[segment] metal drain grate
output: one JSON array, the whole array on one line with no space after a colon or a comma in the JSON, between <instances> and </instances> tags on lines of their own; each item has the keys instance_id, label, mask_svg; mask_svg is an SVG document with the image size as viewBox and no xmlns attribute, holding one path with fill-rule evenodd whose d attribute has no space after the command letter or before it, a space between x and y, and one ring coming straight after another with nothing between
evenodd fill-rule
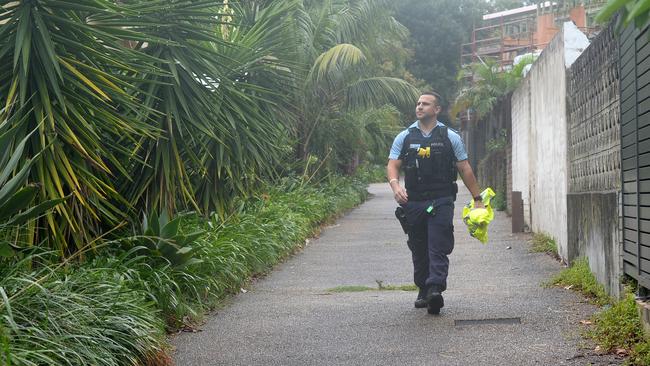
<instances>
[{"instance_id":1,"label":"metal drain grate","mask_svg":"<svg viewBox=\"0 0 650 366\"><path fill-rule=\"evenodd\" d=\"M503 318L481 319L454 320L454 326L469 326L476 325L495 324L499 325L508 324L520 324L521 320L518 316L513 318Z\"/></svg>"}]
</instances>

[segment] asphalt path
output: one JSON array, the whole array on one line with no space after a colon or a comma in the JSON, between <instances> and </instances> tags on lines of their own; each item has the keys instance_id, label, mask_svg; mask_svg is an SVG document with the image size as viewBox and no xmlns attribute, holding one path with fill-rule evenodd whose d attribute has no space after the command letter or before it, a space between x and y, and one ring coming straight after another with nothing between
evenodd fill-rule
<instances>
[{"instance_id":1,"label":"asphalt path","mask_svg":"<svg viewBox=\"0 0 650 366\"><path fill-rule=\"evenodd\" d=\"M303 251L278 266L267 276L254 282L247 291L236 296L226 306L210 316L197 333L183 333L172 337L175 365L506 365L609 365L623 363L613 355L595 355L594 346L579 335L589 326L582 324L597 309L571 290L541 285L563 268L561 264L545 254L530 253L529 234L511 234L510 219L499 211L489 229L490 241L485 245L470 237L460 217L462 207L471 197L462 185L455 209L455 248L450 258L450 271L444 306L439 316L428 315L426 309L413 308L416 292L397 290L338 292L331 290L343 286L412 285L412 266L405 236L393 215L395 204L387 184L375 184L368 187L372 197L364 204L346 214L334 224L324 229L319 238L311 239Z\"/></svg>"}]
</instances>

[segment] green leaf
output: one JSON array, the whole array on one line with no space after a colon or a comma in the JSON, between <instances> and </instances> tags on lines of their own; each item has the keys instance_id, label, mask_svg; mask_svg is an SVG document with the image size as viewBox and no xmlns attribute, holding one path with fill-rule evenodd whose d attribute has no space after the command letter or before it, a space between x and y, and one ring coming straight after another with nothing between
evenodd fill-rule
<instances>
[{"instance_id":1,"label":"green leaf","mask_svg":"<svg viewBox=\"0 0 650 366\"><path fill-rule=\"evenodd\" d=\"M181 255L189 253L193 250L193 248L188 246L184 246L184 247L179 248L176 253Z\"/></svg>"},{"instance_id":2,"label":"green leaf","mask_svg":"<svg viewBox=\"0 0 650 366\"><path fill-rule=\"evenodd\" d=\"M640 26L644 25L648 17L648 12L650 9L650 0L636 0L633 7L630 11L626 19L626 23L630 23L634 20L637 25Z\"/></svg>"},{"instance_id":3,"label":"green leaf","mask_svg":"<svg viewBox=\"0 0 650 366\"><path fill-rule=\"evenodd\" d=\"M602 8L595 18L596 21L600 23L604 23L608 21L621 7L626 6L624 5L631 0L609 0L606 6Z\"/></svg>"},{"instance_id":4,"label":"green leaf","mask_svg":"<svg viewBox=\"0 0 650 366\"><path fill-rule=\"evenodd\" d=\"M178 217L164 225L162 229L161 228L161 232L160 236L163 238L167 239L175 237L178 233L179 227L181 221L181 217Z\"/></svg>"},{"instance_id":5,"label":"green leaf","mask_svg":"<svg viewBox=\"0 0 650 366\"><path fill-rule=\"evenodd\" d=\"M6 226L15 225L21 225L31 220L35 219L43 214L47 211L55 207L60 204L66 200L65 198L60 198L62 199L57 199L45 201L27 210L16 215L6 222L2 224Z\"/></svg>"},{"instance_id":6,"label":"green leaf","mask_svg":"<svg viewBox=\"0 0 650 366\"><path fill-rule=\"evenodd\" d=\"M0 200L0 222L5 221L9 217L28 207L34 199L38 193L38 187L35 185L31 185L21 189L17 192L11 196L5 201Z\"/></svg>"},{"instance_id":7,"label":"green leaf","mask_svg":"<svg viewBox=\"0 0 650 366\"><path fill-rule=\"evenodd\" d=\"M314 63L310 72L311 75L316 74L316 82L318 82L324 78L327 74L339 73L343 70L350 68L363 62L367 59L361 50L352 44L338 44L320 55Z\"/></svg>"},{"instance_id":8,"label":"green leaf","mask_svg":"<svg viewBox=\"0 0 650 366\"><path fill-rule=\"evenodd\" d=\"M4 202L8 200L10 196L12 196L24 183L29 173L31 166L31 161L28 161L16 175L12 178L5 184L2 184L2 180L0 180L0 198L0 202Z\"/></svg>"},{"instance_id":9,"label":"green leaf","mask_svg":"<svg viewBox=\"0 0 650 366\"><path fill-rule=\"evenodd\" d=\"M17 145L12 153L12 155L7 164L0 173L0 186L5 185L6 180L17 167L19 160L23 158L22 154L26 144L28 140L31 136L36 130L35 130L30 133ZM31 160L28 159L24 164L23 168L28 170L31 165ZM0 193L0 200L2 199L2 195Z\"/></svg>"},{"instance_id":10,"label":"green leaf","mask_svg":"<svg viewBox=\"0 0 650 366\"><path fill-rule=\"evenodd\" d=\"M5 318L14 332L18 332L18 327L14 319L12 308L11 304L7 295L5 291L4 287L0 287L0 296L3 300L1 304L6 311L7 312L7 316Z\"/></svg>"},{"instance_id":11,"label":"green leaf","mask_svg":"<svg viewBox=\"0 0 650 366\"><path fill-rule=\"evenodd\" d=\"M0 257L9 258L13 257L15 256L15 252L8 241L0 241Z\"/></svg>"}]
</instances>

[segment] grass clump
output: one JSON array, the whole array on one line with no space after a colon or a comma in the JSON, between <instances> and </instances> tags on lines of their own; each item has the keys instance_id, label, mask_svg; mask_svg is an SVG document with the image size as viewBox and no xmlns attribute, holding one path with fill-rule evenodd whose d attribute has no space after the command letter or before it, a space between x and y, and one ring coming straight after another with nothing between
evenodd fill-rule
<instances>
[{"instance_id":1,"label":"grass clump","mask_svg":"<svg viewBox=\"0 0 650 366\"><path fill-rule=\"evenodd\" d=\"M613 352L619 349L624 349L630 351L630 357L629 361L634 365L650 365L650 344L648 338L645 336L638 312L634 295L628 291L624 298L594 316L593 320L595 325L594 329L588 332L588 335L596 341L605 352Z\"/></svg>"},{"instance_id":2,"label":"grass clump","mask_svg":"<svg viewBox=\"0 0 650 366\"><path fill-rule=\"evenodd\" d=\"M351 292L355 292L374 291L378 289L376 288L366 286L356 285L349 285L347 286L338 286L333 288L327 289L327 292L338 293Z\"/></svg>"},{"instance_id":3,"label":"grass clump","mask_svg":"<svg viewBox=\"0 0 650 366\"><path fill-rule=\"evenodd\" d=\"M411 285L383 285L383 286L379 288L379 290L392 291L417 291L419 290L417 286L413 284L409 284Z\"/></svg>"},{"instance_id":4,"label":"grass clump","mask_svg":"<svg viewBox=\"0 0 650 366\"><path fill-rule=\"evenodd\" d=\"M550 284L557 285L570 288L581 293L592 301L598 305L606 305L612 303L612 299L605 291L604 287L597 281L590 269L587 258L578 258L573 262L571 266L563 270L550 280Z\"/></svg>"},{"instance_id":5,"label":"grass clump","mask_svg":"<svg viewBox=\"0 0 650 366\"><path fill-rule=\"evenodd\" d=\"M358 285L354 285L340 286L325 290L328 292L336 293L351 292L377 291L417 291L418 287L414 284L404 285L384 285L382 281L377 280L378 287L373 287Z\"/></svg>"},{"instance_id":6,"label":"grass clump","mask_svg":"<svg viewBox=\"0 0 650 366\"><path fill-rule=\"evenodd\" d=\"M559 258L557 245L554 239L546 234L540 233L535 233L533 236L531 250L538 253L546 253L556 258Z\"/></svg>"},{"instance_id":7,"label":"grass clump","mask_svg":"<svg viewBox=\"0 0 650 366\"><path fill-rule=\"evenodd\" d=\"M159 365L165 365L161 360L170 360L165 351L164 322L159 316L154 304L146 299L146 294L129 288L128 283L115 272L105 268L85 266L71 271L67 270L46 268L35 272L16 270L4 271L0 275L0 293L2 297L0 304L0 365L88 365L109 366L146 364L152 360L157 360Z\"/></svg>"},{"instance_id":8,"label":"grass clump","mask_svg":"<svg viewBox=\"0 0 650 366\"><path fill-rule=\"evenodd\" d=\"M643 329L635 298L629 287L626 287L624 298L611 306L594 315L593 319L594 325L594 329L590 330L587 335L597 342L605 352L616 352L622 349L626 351L629 356L625 365L650 366L650 339Z\"/></svg>"},{"instance_id":9,"label":"grass clump","mask_svg":"<svg viewBox=\"0 0 650 366\"><path fill-rule=\"evenodd\" d=\"M593 328L586 332L586 336L592 338L601 348L605 353L622 352L628 355L627 365L650 366L650 340L644 331L637 308L635 297L628 286L621 301L616 301L606 294L604 287L597 282L590 269L586 258L579 258L568 268L564 270L550 281L551 284L565 286L580 292L596 304L604 306L603 310L593 316Z\"/></svg>"}]
</instances>

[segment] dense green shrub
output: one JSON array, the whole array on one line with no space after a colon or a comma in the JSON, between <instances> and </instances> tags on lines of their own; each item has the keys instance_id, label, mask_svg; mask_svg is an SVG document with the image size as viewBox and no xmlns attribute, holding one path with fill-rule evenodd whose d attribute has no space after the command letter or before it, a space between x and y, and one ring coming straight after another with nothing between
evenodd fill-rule
<instances>
[{"instance_id":1,"label":"dense green shrub","mask_svg":"<svg viewBox=\"0 0 650 366\"><path fill-rule=\"evenodd\" d=\"M7 270L0 274L0 292L2 299L0 310L0 365L125 365L144 364L149 359L157 358L164 350L164 339L163 324L153 303L147 300L144 292L132 289L127 280L109 268L86 265L78 268L46 268L37 272Z\"/></svg>"},{"instance_id":2,"label":"dense green shrub","mask_svg":"<svg viewBox=\"0 0 650 366\"><path fill-rule=\"evenodd\" d=\"M376 164L365 164L360 166L357 174L361 179L370 183L378 183L387 182L386 173L386 165Z\"/></svg>"},{"instance_id":3,"label":"dense green shrub","mask_svg":"<svg viewBox=\"0 0 650 366\"><path fill-rule=\"evenodd\" d=\"M159 364L169 361L165 353L164 328L176 329L195 319L230 293L238 291L252 275L264 272L304 243L305 239L317 231L321 224L343 210L353 207L366 197L365 183L355 178L330 177L325 183L306 185L299 179L286 179L263 190L257 197L241 203L238 211L223 220L217 214L208 220L196 215L188 215L178 221L171 220L160 226L159 234L172 242L163 244L145 228L146 236L138 235L118 240L80 265L65 264L54 267L43 265L49 261L41 255L32 255L16 265L0 268L0 365L124 365L145 364L153 359ZM191 245L191 258L178 262L178 255L163 255L175 238L185 238L179 250ZM199 231L206 231L202 237L192 236ZM171 222L177 231L171 232L168 226ZM34 264L40 269L32 272Z\"/></svg>"}]
</instances>

